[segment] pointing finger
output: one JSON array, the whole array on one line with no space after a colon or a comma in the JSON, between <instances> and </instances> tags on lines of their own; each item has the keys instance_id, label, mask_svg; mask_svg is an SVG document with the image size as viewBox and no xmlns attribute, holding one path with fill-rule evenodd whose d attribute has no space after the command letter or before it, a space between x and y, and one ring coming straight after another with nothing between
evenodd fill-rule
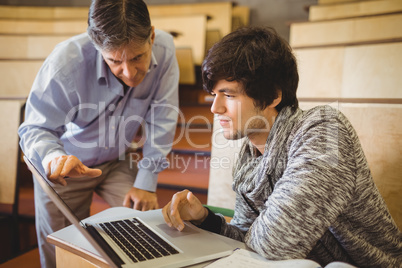
<instances>
[{"instance_id":1,"label":"pointing finger","mask_svg":"<svg viewBox=\"0 0 402 268\"><path fill-rule=\"evenodd\" d=\"M74 157L68 156L65 160L62 171L60 173L60 177L64 177L69 176L70 171L76 168L77 164L79 164L75 161Z\"/></svg>"}]
</instances>

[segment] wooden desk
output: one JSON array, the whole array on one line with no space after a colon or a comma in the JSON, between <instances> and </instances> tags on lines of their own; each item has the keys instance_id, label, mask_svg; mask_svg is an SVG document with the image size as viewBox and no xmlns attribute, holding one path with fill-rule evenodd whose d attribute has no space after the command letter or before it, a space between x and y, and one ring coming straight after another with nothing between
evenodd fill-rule
<instances>
[{"instance_id":1,"label":"wooden desk","mask_svg":"<svg viewBox=\"0 0 402 268\"><path fill-rule=\"evenodd\" d=\"M19 152L18 128L22 121L23 106L25 102L25 98L11 97L4 96L0 90L0 123L1 127L0 131L1 135L0 146L0 174L1 178L0 183L0 204L14 205L18 189L17 180L18 160Z\"/></svg>"},{"instance_id":2,"label":"wooden desk","mask_svg":"<svg viewBox=\"0 0 402 268\"><path fill-rule=\"evenodd\" d=\"M75 226L71 225L48 236L47 241L56 246L56 262L57 268L64 268L77 267L84 268L105 267L109 267L105 261L89 243L77 229ZM113 214L118 213L122 215L127 215L132 209L121 207L116 207L114 208L110 208L88 218L92 220L98 218L103 218L109 215L113 212ZM245 248L245 244L222 236L218 236L224 241L229 244L241 248ZM191 266L192 267L202 267L206 265L206 262L200 264Z\"/></svg>"}]
</instances>

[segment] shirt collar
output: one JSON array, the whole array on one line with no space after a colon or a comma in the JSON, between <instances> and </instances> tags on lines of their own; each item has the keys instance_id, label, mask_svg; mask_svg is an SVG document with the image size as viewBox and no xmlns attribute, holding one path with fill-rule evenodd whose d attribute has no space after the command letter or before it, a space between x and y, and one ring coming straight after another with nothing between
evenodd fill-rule
<instances>
[{"instance_id":1,"label":"shirt collar","mask_svg":"<svg viewBox=\"0 0 402 268\"><path fill-rule=\"evenodd\" d=\"M98 49L97 53L96 62L96 66L97 78L99 85L105 85L113 92L117 95L123 96L124 94L124 90L123 86L113 74L110 70L102 55L102 54Z\"/></svg>"},{"instance_id":2,"label":"shirt collar","mask_svg":"<svg viewBox=\"0 0 402 268\"><path fill-rule=\"evenodd\" d=\"M107 64L106 64L100 51L97 51L96 63L96 67L97 77L99 83L105 85L103 84L109 85L107 78L108 68Z\"/></svg>"},{"instance_id":3,"label":"shirt collar","mask_svg":"<svg viewBox=\"0 0 402 268\"><path fill-rule=\"evenodd\" d=\"M152 52L150 66L148 70L148 73L152 70L156 68L158 64L155 56L153 50Z\"/></svg>"}]
</instances>

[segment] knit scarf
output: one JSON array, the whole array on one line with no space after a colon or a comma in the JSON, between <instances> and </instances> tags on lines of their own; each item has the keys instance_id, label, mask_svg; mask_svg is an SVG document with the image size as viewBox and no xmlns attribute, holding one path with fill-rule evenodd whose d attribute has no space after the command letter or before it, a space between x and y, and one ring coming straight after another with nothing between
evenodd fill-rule
<instances>
[{"instance_id":1,"label":"knit scarf","mask_svg":"<svg viewBox=\"0 0 402 268\"><path fill-rule=\"evenodd\" d=\"M256 149L247 138L245 141L240 152L238 161L233 171L233 176L234 180L232 186L233 190L239 195L243 196L249 200L253 200L254 204L252 205L254 210L258 210L258 208L263 206L268 197L273 191L275 183L279 180L283 173L287 164L283 159L287 159L288 147L283 145L290 141L289 136L294 126L303 111L297 108L294 112L291 107L284 107L278 114L267 138L264 154L258 156ZM257 187L262 184L270 187ZM278 143L282 146L276 146Z\"/></svg>"}]
</instances>

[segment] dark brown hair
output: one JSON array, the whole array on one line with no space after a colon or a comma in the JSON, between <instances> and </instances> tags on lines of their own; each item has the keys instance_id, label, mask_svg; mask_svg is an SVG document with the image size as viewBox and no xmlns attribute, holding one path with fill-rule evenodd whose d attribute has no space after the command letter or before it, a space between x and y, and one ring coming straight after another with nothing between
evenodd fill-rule
<instances>
[{"instance_id":1,"label":"dark brown hair","mask_svg":"<svg viewBox=\"0 0 402 268\"><path fill-rule=\"evenodd\" d=\"M242 83L245 94L253 99L256 107L263 109L272 103L278 96L278 90L282 91L282 100L276 108L279 112L284 106L290 106L295 109L299 106L296 94L299 78L297 68L296 60L288 43L282 38L277 33L274 29L267 27L245 27L237 30L227 35L210 49L202 65L202 71L203 87L207 92L211 93L215 85L219 80L236 81Z\"/></svg>"}]
</instances>

